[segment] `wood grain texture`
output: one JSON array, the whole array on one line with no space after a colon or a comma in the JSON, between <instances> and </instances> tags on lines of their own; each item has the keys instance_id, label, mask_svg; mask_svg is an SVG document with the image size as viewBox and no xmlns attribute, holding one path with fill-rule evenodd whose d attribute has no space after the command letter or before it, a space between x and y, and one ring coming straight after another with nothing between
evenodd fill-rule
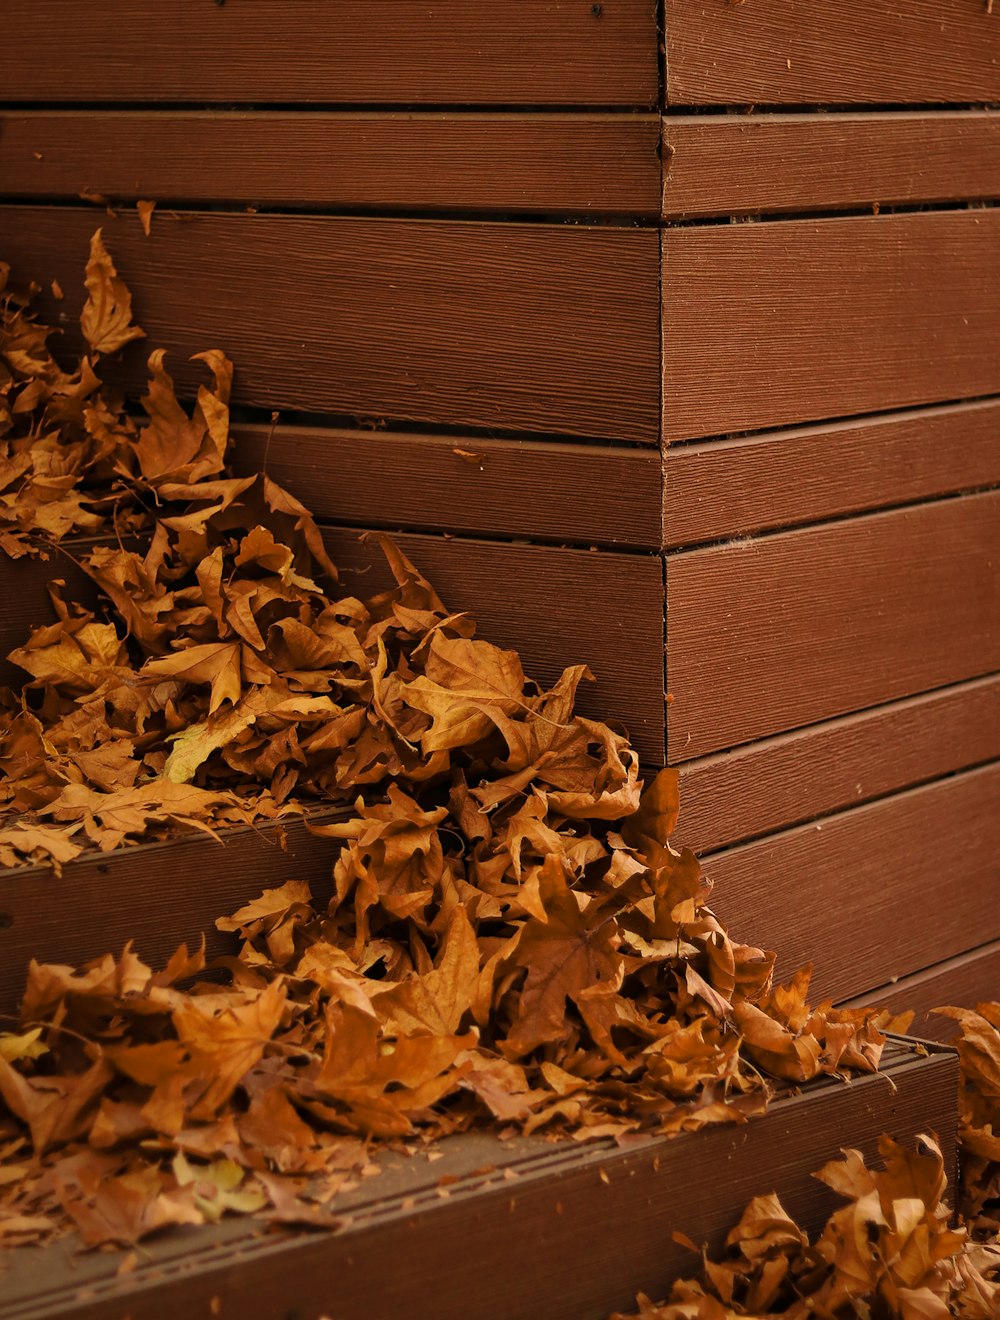
<instances>
[{"instance_id":1,"label":"wood grain texture","mask_svg":"<svg viewBox=\"0 0 1000 1320\"><path fill-rule=\"evenodd\" d=\"M853 1007L885 1006L895 1013L913 1011L915 1016L909 1030L916 1036L944 1042L952 1042L960 1029L954 1019L939 1015L933 1010L946 1005L971 1008L982 1002L1000 1000L1000 941L993 941L861 996L850 1002Z\"/></svg>"},{"instance_id":2,"label":"wood grain texture","mask_svg":"<svg viewBox=\"0 0 1000 1320\"><path fill-rule=\"evenodd\" d=\"M980 102L1000 100L1000 19L978 0L840 0L819 14L809 0L757 0L751 5L734 5L725 0L666 0L667 94L671 105L741 104L880 103Z\"/></svg>"},{"instance_id":3,"label":"wood grain texture","mask_svg":"<svg viewBox=\"0 0 1000 1320\"><path fill-rule=\"evenodd\" d=\"M196 0L178 0L167 8L153 0L99 0L82 7L67 0L4 0L4 100L203 103L320 103L655 106L658 93L656 18L652 0L606 0L597 11L585 0L442 0L431 7L408 0L380 0L376 16L369 0L338 0L337 5L318 5L308 0L257 0L252 4L215 5Z\"/></svg>"},{"instance_id":4,"label":"wood grain texture","mask_svg":"<svg viewBox=\"0 0 1000 1320\"><path fill-rule=\"evenodd\" d=\"M1000 938L1000 907L994 902L1000 880L1000 763L995 762L831 817L704 858L705 871L717 883L712 906L732 931L779 953L776 975L786 977L804 962L814 962L813 998L849 999L968 950L971 945Z\"/></svg>"},{"instance_id":5,"label":"wood grain texture","mask_svg":"<svg viewBox=\"0 0 1000 1320\"><path fill-rule=\"evenodd\" d=\"M82 191L123 199L156 198L159 203L212 202L319 208L369 208L656 216L660 203L659 119L656 115L525 113L198 112L117 110L0 112L0 191L12 197L77 199Z\"/></svg>"},{"instance_id":6,"label":"wood grain texture","mask_svg":"<svg viewBox=\"0 0 1000 1320\"><path fill-rule=\"evenodd\" d=\"M239 1315L248 1320L335 1315L341 1320L393 1320L400 1315L468 1320L472 1297L477 1320L604 1320L611 1311L633 1306L636 1289L662 1297L681 1272L690 1272L691 1252L671 1239L680 1230L717 1253L744 1203L759 1192L762 1169L787 1210L812 1234L839 1201L811 1172L849 1146L874 1157L882 1130L905 1142L930 1129L940 1137L950 1188L956 1175L955 1107L958 1081L956 1056L933 1048L926 1058L894 1047L884 1073L841 1083L826 1080L775 1101L767 1113L742 1125L723 1125L673 1139L647 1138L623 1152L606 1143L558 1143L466 1133L440 1144L437 1162L380 1155L385 1171L338 1199L350 1219L338 1233L267 1234L251 1219L177 1231L149 1241L130 1270L118 1274L119 1253L72 1254L72 1241L13 1254L0 1303L0 1320L122 1320L162 1320L167 1316ZM517 1239L517 1268L510 1268L512 1234ZM587 1243L586 1267L581 1268L580 1243ZM436 1184L448 1177L447 1197Z\"/></svg>"},{"instance_id":7,"label":"wood grain texture","mask_svg":"<svg viewBox=\"0 0 1000 1320\"><path fill-rule=\"evenodd\" d=\"M234 426L236 469L249 472L265 467L271 476L303 499L319 518L337 522L529 538L533 540L655 548L660 544L661 467L659 454L652 449L429 435L314 427Z\"/></svg>"},{"instance_id":8,"label":"wood grain texture","mask_svg":"<svg viewBox=\"0 0 1000 1320\"><path fill-rule=\"evenodd\" d=\"M675 763L823 719L999 670L1000 662L1000 492L987 492L674 555L668 558L668 689L674 696L669 718L669 758Z\"/></svg>"},{"instance_id":9,"label":"wood grain texture","mask_svg":"<svg viewBox=\"0 0 1000 1320\"><path fill-rule=\"evenodd\" d=\"M234 828L221 831L220 842L197 832L164 843L136 845L107 854L90 853L65 866L61 876L45 865L0 870L0 1013L14 1013L21 998L30 959L75 964L112 952L117 957L127 942L133 939L140 956L160 966L182 941L195 948L204 932L210 957L236 949L233 939L214 930L214 920L289 879L307 879L321 902L329 890L333 864L340 849L336 841L309 836L302 822L292 819L280 827L265 825L258 829Z\"/></svg>"},{"instance_id":10,"label":"wood grain texture","mask_svg":"<svg viewBox=\"0 0 1000 1320\"><path fill-rule=\"evenodd\" d=\"M420 535L397 535L392 538L432 581L449 610L467 610L478 623L478 634L498 645L519 650L527 673L547 686L556 680L566 665L583 662L590 666L598 682L580 686L578 710L626 729L644 765L662 765L664 752L663 619L662 563L657 555L603 553ZM325 539L349 589L368 595L391 584L377 545L361 543L355 531L324 529Z\"/></svg>"},{"instance_id":11,"label":"wood grain texture","mask_svg":"<svg viewBox=\"0 0 1000 1320\"><path fill-rule=\"evenodd\" d=\"M664 438L669 441L1000 392L1000 261L1000 210L972 210L675 228L663 234L663 282Z\"/></svg>"},{"instance_id":12,"label":"wood grain texture","mask_svg":"<svg viewBox=\"0 0 1000 1320\"><path fill-rule=\"evenodd\" d=\"M119 271L133 289L136 314L150 338L126 351L132 387L138 389L149 344L171 349L178 379L188 391L198 378L182 360L208 347L221 347L237 362L235 401L269 407L519 431L535 431L656 444L658 437L659 358L657 236L651 229L186 213L153 219L152 237L146 240L134 213L111 222L100 209L0 206L0 247L22 281L38 274L44 288L56 277L67 299L46 309L73 325L82 299L81 274L91 233L101 224Z\"/></svg>"},{"instance_id":13,"label":"wood grain texture","mask_svg":"<svg viewBox=\"0 0 1000 1320\"><path fill-rule=\"evenodd\" d=\"M679 839L698 852L717 849L868 801L1000 757L1000 676L994 675L839 718L688 762L682 766Z\"/></svg>"},{"instance_id":14,"label":"wood grain texture","mask_svg":"<svg viewBox=\"0 0 1000 1320\"><path fill-rule=\"evenodd\" d=\"M1000 484L1000 400L993 400L917 410L744 437L670 446L665 453L664 544L672 547L722 539Z\"/></svg>"},{"instance_id":15,"label":"wood grain texture","mask_svg":"<svg viewBox=\"0 0 1000 1320\"><path fill-rule=\"evenodd\" d=\"M664 217L696 217L837 209L863 206L994 198L1000 195L1000 114L989 111L919 111L915 112L665 117L663 128L664 152L663 209Z\"/></svg>"}]
</instances>

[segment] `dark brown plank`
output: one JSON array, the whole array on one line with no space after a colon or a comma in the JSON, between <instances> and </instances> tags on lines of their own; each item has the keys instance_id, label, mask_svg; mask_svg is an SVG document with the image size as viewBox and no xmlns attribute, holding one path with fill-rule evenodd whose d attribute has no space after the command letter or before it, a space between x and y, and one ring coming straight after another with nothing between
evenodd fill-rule
<instances>
[{"instance_id":1,"label":"dark brown plank","mask_svg":"<svg viewBox=\"0 0 1000 1320\"><path fill-rule=\"evenodd\" d=\"M659 210L659 119L656 115L574 114L381 113L119 111L11 111L0 114L0 190L9 197L77 197L85 191L122 199L155 198L161 203L210 202L325 208L378 207L398 209L655 216Z\"/></svg>"},{"instance_id":2,"label":"dark brown plank","mask_svg":"<svg viewBox=\"0 0 1000 1320\"><path fill-rule=\"evenodd\" d=\"M669 104L757 103L761 104L978 102L1000 99L1000 22L982 0L840 0L819 14L810 0L756 0L750 5L732 4L727 0L666 0L667 82Z\"/></svg>"},{"instance_id":3,"label":"dark brown plank","mask_svg":"<svg viewBox=\"0 0 1000 1320\"><path fill-rule=\"evenodd\" d=\"M257 471L265 464L270 475L306 501L318 517L337 522L529 538L533 540L656 548L660 543L661 466L659 453L652 449L414 434L278 425L234 427L235 461L241 471Z\"/></svg>"},{"instance_id":4,"label":"dark brown plank","mask_svg":"<svg viewBox=\"0 0 1000 1320\"><path fill-rule=\"evenodd\" d=\"M665 165L663 187L663 214L667 217L693 217L839 209L862 206L993 198L1000 195L1000 115L990 111L918 111L885 113L789 114L722 116L668 116L664 121Z\"/></svg>"},{"instance_id":5,"label":"dark brown plank","mask_svg":"<svg viewBox=\"0 0 1000 1320\"><path fill-rule=\"evenodd\" d=\"M717 884L712 906L735 933L779 952L777 975L786 976L808 960L815 963L814 997L853 998L984 942L1000 938L1000 909L996 902L1000 848L1000 763L994 763L705 858L705 870Z\"/></svg>"},{"instance_id":6,"label":"dark brown plank","mask_svg":"<svg viewBox=\"0 0 1000 1320\"><path fill-rule=\"evenodd\" d=\"M4 100L57 101L216 103L534 104L655 106L658 91L655 7L650 0L607 0L597 8L577 0L507 0L446 0L422 7L409 0L381 0L375 15L369 0L339 0L335 7L304 0L257 0L252 4L209 5L199 0L178 0L167 8L152 1L102 0L82 7L67 0L5 0L4 13L5 49Z\"/></svg>"},{"instance_id":7,"label":"dark brown plank","mask_svg":"<svg viewBox=\"0 0 1000 1320\"><path fill-rule=\"evenodd\" d=\"M664 233L664 438L675 440L1000 392L1000 228L1000 210L974 210L678 228Z\"/></svg>"},{"instance_id":8,"label":"dark brown plank","mask_svg":"<svg viewBox=\"0 0 1000 1320\"><path fill-rule=\"evenodd\" d=\"M480 635L499 645L520 650L527 674L548 685L570 664L586 662L597 677L597 683L581 685L578 706L582 713L625 727L644 765L662 765L664 752L663 618L662 563L657 555L603 553L420 535L400 535L393 538L433 582L449 610L467 610L478 622ZM353 531L331 530L324 533L334 559L345 572L345 586L369 594L390 584L378 547L363 545Z\"/></svg>"},{"instance_id":9,"label":"dark brown plank","mask_svg":"<svg viewBox=\"0 0 1000 1320\"><path fill-rule=\"evenodd\" d=\"M959 1033L959 1027L954 1019L938 1015L934 1010L945 1005L973 1008L979 1003L1000 1001L1000 941L994 941L863 995L850 1003L857 1008L872 1005L886 1006L894 1013L913 1011L915 1016L910 1028L913 1034L927 1039L949 1042Z\"/></svg>"},{"instance_id":10,"label":"dark brown plank","mask_svg":"<svg viewBox=\"0 0 1000 1320\"><path fill-rule=\"evenodd\" d=\"M279 408L652 443L658 440L659 358L657 236L651 229L215 214L154 218L151 238L145 239L135 214L112 221L98 208L0 207L0 248L22 278L59 279L67 299L49 310L73 320L81 300L81 273L91 232L101 223L120 272L133 289L136 314L153 344L172 349L179 379L190 389L195 377L181 360L210 346L224 349L237 362L236 401ZM128 351L137 387L148 346L140 343Z\"/></svg>"},{"instance_id":11,"label":"dark brown plank","mask_svg":"<svg viewBox=\"0 0 1000 1320\"><path fill-rule=\"evenodd\" d=\"M59 877L47 865L0 870L0 1014L14 1013L23 991L30 959L76 964L111 952L116 955L132 939L141 957L161 965L182 941L194 949L205 932L209 957L234 949L232 938L215 932L213 921L258 895L264 888L278 886L290 879L307 879L320 899L327 890L339 847L336 841L309 836L302 822L292 819L280 827L230 828L221 833L222 842L196 832L165 843L136 845L107 854L89 853L66 865Z\"/></svg>"},{"instance_id":12,"label":"dark brown plank","mask_svg":"<svg viewBox=\"0 0 1000 1320\"><path fill-rule=\"evenodd\" d=\"M674 555L668 558L668 688L675 698L669 721L669 756L673 763L840 714L1000 670L1000 492L987 492Z\"/></svg>"},{"instance_id":13,"label":"dark brown plank","mask_svg":"<svg viewBox=\"0 0 1000 1320\"><path fill-rule=\"evenodd\" d=\"M1000 759L1000 676L993 675L833 720L684 763L682 770L680 838L697 852L716 849L868 801L992 759Z\"/></svg>"},{"instance_id":14,"label":"dark brown plank","mask_svg":"<svg viewBox=\"0 0 1000 1320\"><path fill-rule=\"evenodd\" d=\"M667 448L665 458L664 542L669 547L711 541L988 486L1000 482L1000 400L995 400L919 410L725 440L705 441Z\"/></svg>"},{"instance_id":15,"label":"dark brown plank","mask_svg":"<svg viewBox=\"0 0 1000 1320\"><path fill-rule=\"evenodd\" d=\"M351 1219L337 1234L268 1235L250 1220L175 1232L145 1244L132 1269L116 1275L120 1253L74 1256L68 1243L13 1254L0 1305L0 1320L122 1320L161 1320L165 1315L240 1315L248 1320L335 1315L340 1320L392 1320L401 1315L430 1315L443 1320L537 1320L604 1320L611 1311L632 1306L636 1289L662 1297L680 1272L691 1270L693 1255L671 1238L678 1230L718 1252L744 1203L767 1186L806 1229L814 1233L839 1201L811 1172L849 1146L873 1157L884 1129L904 1142L929 1129L939 1134L950 1184L954 1187L957 1058L934 1048L925 1058L896 1049L884 1074L857 1078L846 1084L826 1081L775 1102L767 1113L744 1126L724 1125L674 1139L649 1139L624 1152L602 1145L519 1140L508 1143L470 1132L441 1144L437 1162L385 1158L386 1170L343 1199ZM444 1196L436 1185L442 1175L451 1179ZM516 1240L516 1269L511 1266L512 1239Z\"/></svg>"}]
</instances>

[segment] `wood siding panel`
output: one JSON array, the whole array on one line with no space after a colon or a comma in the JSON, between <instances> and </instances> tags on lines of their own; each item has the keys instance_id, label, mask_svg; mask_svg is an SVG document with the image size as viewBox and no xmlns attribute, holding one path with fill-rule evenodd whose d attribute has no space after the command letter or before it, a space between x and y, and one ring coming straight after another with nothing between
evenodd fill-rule
<instances>
[{"instance_id":1,"label":"wood siding panel","mask_svg":"<svg viewBox=\"0 0 1000 1320\"><path fill-rule=\"evenodd\" d=\"M993 400L894 414L738 438L669 446L665 455L664 544L674 546L717 540L1000 484L1000 400Z\"/></svg>"},{"instance_id":2,"label":"wood siding panel","mask_svg":"<svg viewBox=\"0 0 1000 1320\"><path fill-rule=\"evenodd\" d=\"M987 11L986 0L840 0L819 13L809 0L755 0L751 5L734 5L728 0L666 0L667 90L670 105L745 104L989 102L1000 99L1000 17Z\"/></svg>"},{"instance_id":3,"label":"wood siding panel","mask_svg":"<svg viewBox=\"0 0 1000 1320\"><path fill-rule=\"evenodd\" d=\"M988 111L924 111L871 114L778 114L754 116L668 116L664 121L665 165L663 195L663 216L688 218L774 212L827 210L863 206L994 198L1000 195L1000 114Z\"/></svg>"},{"instance_id":4,"label":"wood siding panel","mask_svg":"<svg viewBox=\"0 0 1000 1320\"><path fill-rule=\"evenodd\" d=\"M134 214L114 222L95 209L0 206L0 247L20 278L59 279L67 299L47 310L73 324L82 300L82 272L90 235L101 224L119 271L133 289L136 314L150 339L125 351L137 389L149 345L168 347L179 380L189 391L199 377L182 359L211 346L224 349L237 362L235 401L282 409L383 417L450 425L546 432L656 444L659 383L657 236L655 232L601 227L212 214L154 218L152 237L146 240Z\"/></svg>"},{"instance_id":5,"label":"wood siding panel","mask_svg":"<svg viewBox=\"0 0 1000 1320\"><path fill-rule=\"evenodd\" d=\"M669 230L663 236L664 439L676 440L994 393L1000 384L1000 210L981 209L883 216L691 227Z\"/></svg>"},{"instance_id":6,"label":"wood siding panel","mask_svg":"<svg viewBox=\"0 0 1000 1320\"><path fill-rule=\"evenodd\" d=\"M269 475L305 501L318 518L340 523L528 538L589 546L599 544L654 548L660 545L661 470L659 454L650 449L289 426L234 426L236 470L250 472L266 467Z\"/></svg>"},{"instance_id":7,"label":"wood siding panel","mask_svg":"<svg viewBox=\"0 0 1000 1320\"><path fill-rule=\"evenodd\" d=\"M669 556L667 563L668 613L668 688L675 698L669 716L669 754L672 764L801 725L1000 670L1000 493L988 492Z\"/></svg>"},{"instance_id":8,"label":"wood siding panel","mask_svg":"<svg viewBox=\"0 0 1000 1320\"><path fill-rule=\"evenodd\" d=\"M178 111L12 111L0 113L0 191L10 197L77 199L82 191L123 199L156 198L160 204L212 202L335 209L375 208L656 216L660 204L659 119L654 115L477 113L180 112Z\"/></svg>"},{"instance_id":9,"label":"wood siding panel","mask_svg":"<svg viewBox=\"0 0 1000 1320\"><path fill-rule=\"evenodd\" d=\"M1000 764L995 763L703 859L706 872L717 883L712 906L734 933L779 953L777 976L786 977L805 961L815 963L813 997L840 1000L858 996L969 949L970 942L1000 939L1000 907L994 902L1000 880Z\"/></svg>"},{"instance_id":10,"label":"wood siding panel","mask_svg":"<svg viewBox=\"0 0 1000 1320\"><path fill-rule=\"evenodd\" d=\"M120 1269L121 1253L75 1252L73 1238L44 1249L12 1253L0 1307L0 1320L161 1320L169 1315L203 1317L217 1311L251 1320L336 1314L339 1320L393 1320L402 1315L434 1316L436 1320L469 1320L471 1297L478 1320L604 1320L611 1311L633 1307L636 1289L663 1297L676 1277L691 1272L691 1251L674 1239L680 1231L717 1254L744 1203L759 1192L762 1168L789 1213L811 1233L816 1234L839 1200L812 1172L847 1146L874 1158L879 1137L887 1128L903 1143L930 1129L939 1135L950 1191L955 1185L957 1057L938 1049L926 1056L892 1043L881 1075L859 1076L846 1083L825 1079L774 1101L766 1113L743 1124L717 1125L674 1138L644 1138L619 1151L609 1139L585 1144L464 1133L438 1144L435 1162L374 1154L384 1171L334 1202L346 1218L338 1233L269 1233L253 1218L225 1218L221 1223L152 1238L128 1270ZM510 1267L512 1224L519 1242L517 1269ZM581 1243L587 1243L587 1268L581 1268Z\"/></svg>"},{"instance_id":11,"label":"wood siding panel","mask_svg":"<svg viewBox=\"0 0 1000 1320\"><path fill-rule=\"evenodd\" d=\"M431 7L408 0L380 0L375 13L370 0L341 0L327 6L311 0L254 0L253 4L222 5L184 0L165 6L154 0L97 0L84 6L65 0L4 0L5 101L58 101L216 103L422 104L655 106L658 93L656 14L653 0L608 0L596 9L586 0L440 0Z\"/></svg>"},{"instance_id":12,"label":"wood siding panel","mask_svg":"<svg viewBox=\"0 0 1000 1320\"><path fill-rule=\"evenodd\" d=\"M679 838L696 851L714 850L846 808L1000 757L1000 676L994 675L841 718L685 763L682 769Z\"/></svg>"},{"instance_id":13,"label":"wood siding panel","mask_svg":"<svg viewBox=\"0 0 1000 1320\"><path fill-rule=\"evenodd\" d=\"M934 1010L947 1005L971 1008L982 1002L1000 1000L1000 940L985 945L868 993L850 1001L852 1007L885 1006L895 1013L913 1011L915 1016L909 1030L913 1035L944 1042L951 1042L960 1030L954 1019L938 1015Z\"/></svg>"}]
</instances>

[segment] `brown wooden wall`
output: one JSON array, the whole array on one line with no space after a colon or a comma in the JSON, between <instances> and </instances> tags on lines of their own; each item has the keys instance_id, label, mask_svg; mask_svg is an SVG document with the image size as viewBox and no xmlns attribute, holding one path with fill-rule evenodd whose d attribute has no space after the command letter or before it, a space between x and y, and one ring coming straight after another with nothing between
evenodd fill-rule
<instances>
[{"instance_id":1,"label":"brown wooden wall","mask_svg":"<svg viewBox=\"0 0 1000 1320\"><path fill-rule=\"evenodd\" d=\"M0 141L0 252L23 278L58 279L67 296L48 310L72 332L88 235L100 223L152 342L167 345L183 390L193 388L188 355L215 344L237 359L238 464L258 464L276 411L268 470L312 501L349 570L364 567L360 528L398 530L456 607L479 612L486 632L519 647L542 679L581 658L599 675L584 708L625 722L646 764L678 764L685 784L681 834L706 854L720 908L748 939L774 940L789 960L816 956L817 988L843 998L872 995L896 977L919 999L986 992L1000 933L978 917L1000 892L994 820L1000 800L1000 111L1000 18L980 0L845 0L818 13L806 0L666 0L661 62L653 0L444 0L430 9L401 0L319 6L287 0L243 4L6 0ZM24 591L0 597L0 634L12 645L30 612ZM140 197L158 202L148 239L133 207ZM120 365L131 387L141 380L142 350Z\"/></svg>"}]
</instances>

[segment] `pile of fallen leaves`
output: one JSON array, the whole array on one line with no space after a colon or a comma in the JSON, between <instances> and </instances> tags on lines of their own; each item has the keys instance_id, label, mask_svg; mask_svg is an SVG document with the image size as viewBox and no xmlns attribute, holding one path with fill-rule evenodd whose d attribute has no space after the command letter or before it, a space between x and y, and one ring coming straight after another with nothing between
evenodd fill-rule
<instances>
[{"instance_id":1,"label":"pile of fallen leaves","mask_svg":"<svg viewBox=\"0 0 1000 1320\"><path fill-rule=\"evenodd\" d=\"M230 365L218 352L200 355L213 374L189 416L177 401L160 353L152 353L144 419L135 419L97 373L104 357L142 333L131 321L130 298L97 234L91 249L82 332L90 349L72 372L62 370L25 301L6 294L0 331L0 511L7 550L26 554L82 533L110 535L76 557L95 589L89 604L52 592L57 616L11 655L28 680L0 700L0 861L71 859L82 847L112 848L153 833L268 818L316 801L342 807L342 817L315 830L342 841L330 903L317 906L301 881L270 891L219 925L241 937L239 952L201 976L203 956L181 949L164 970L151 970L130 950L82 969L32 965L18 1029L0 1037L0 1239L35 1242L73 1223L87 1244L133 1241L164 1225L259 1209L283 1220L323 1220L332 1194L369 1169L369 1141L421 1142L478 1124L587 1137L690 1130L760 1112L776 1084L877 1067L883 1039L869 1015L807 1006L808 974L772 987L773 955L734 942L706 905L710 889L693 854L668 846L677 813L676 775L665 771L643 790L634 751L613 729L573 714L584 666L569 667L550 692L527 681L517 655L476 639L468 617L448 613L426 580L387 542L396 588L367 600L336 593L336 573L309 512L265 476L234 478L227 467Z\"/></svg>"}]
</instances>

